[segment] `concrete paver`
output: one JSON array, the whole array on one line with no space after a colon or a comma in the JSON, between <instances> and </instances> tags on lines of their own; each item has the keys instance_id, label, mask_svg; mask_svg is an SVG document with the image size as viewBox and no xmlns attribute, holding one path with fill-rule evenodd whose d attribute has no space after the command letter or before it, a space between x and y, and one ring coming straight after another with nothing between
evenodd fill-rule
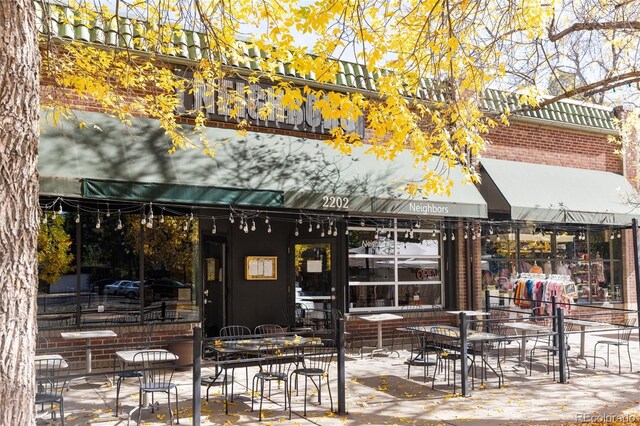
<instances>
[{"instance_id":1,"label":"concrete paver","mask_svg":"<svg viewBox=\"0 0 640 426\"><path fill-rule=\"evenodd\" d=\"M612 352L612 366L606 368L600 359L596 369L586 369L583 360L570 359L571 377L568 384L553 383L551 374L546 374L543 364L547 356L535 365L531 376L517 366L517 347L513 348L503 366L506 384L503 388L497 388L497 378L489 373L488 381L481 390L478 382L470 397L464 398L451 394L452 389L440 375L433 390L429 376L425 384L422 379L422 367L412 367L412 378L407 379L407 368L404 362L408 355L408 351L400 351L400 357L388 356L362 359L351 353L346 364L347 378L347 415L330 413L328 395L324 389L322 406L317 405L311 396L307 403L308 417L302 417L302 396L292 395L294 415L290 421L281 404L283 400L282 389L275 386L272 391L273 403L265 400L263 424L302 425L509 425L563 424L603 420L622 420L617 424L630 424L635 417L640 425L640 349L637 341L631 341L634 369L631 373L623 352L623 374L617 374L617 356ZM123 425L127 423L126 413L114 418L115 387L96 377L89 382L74 381L65 396L66 425ZM224 400L218 387L213 387L210 402L204 401L204 387L201 425L258 424L257 411L251 412L250 393L244 390L244 372L236 376L235 392L239 394L229 408L229 416L224 414ZM176 372L174 379L179 384L181 424L191 424L192 387L191 373L187 371ZM135 407L138 400L136 379L126 379L121 392L123 414ZM160 409L155 413L145 410L142 416L142 424L153 425L169 424L166 399L159 396ZM334 364L330 375L335 408L337 408L336 373ZM573 334L570 338L571 355L577 354L579 337ZM591 353L596 336L587 335L587 355ZM203 367L203 376L211 374L211 369ZM615 417L624 413L631 417ZM591 358L589 366L594 366Z\"/></svg>"}]
</instances>

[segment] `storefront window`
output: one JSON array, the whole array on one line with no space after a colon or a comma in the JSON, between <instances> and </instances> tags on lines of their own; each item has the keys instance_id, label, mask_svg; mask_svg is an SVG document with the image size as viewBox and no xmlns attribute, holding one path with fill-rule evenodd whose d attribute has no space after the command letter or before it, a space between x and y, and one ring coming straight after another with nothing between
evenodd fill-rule
<instances>
[{"instance_id":1,"label":"storefront window","mask_svg":"<svg viewBox=\"0 0 640 426\"><path fill-rule=\"evenodd\" d=\"M189 216L174 216L163 214L161 220L157 217L149 223L148 218L137 213L129 214L114 209L94 210L80 206L72 211L48 211L42 221L38 241L39 281L38 302L38 324L41 329L69 327L81 324L89 326L94 325L136 323L152 321L197 321L199 317L194 283L197 283L198 257L198 220ZM144 285L140 284L141 274L140 265L144 261Z\"/></svg>"},{"instance_id":2,"label":"storefront window","mask_svg":"<svg viewBox=\"0 0 640 426\"><path fill-rule=\"evenodd\" d=\"M530 273L567 275L576 285L577 295L574 301L585 303L622 300L622 247L620 230L612 228L591 230L586 228L564 227L547 228L534 224L527 224L518 228L518 233L510 232L497 232L483 235L482 254L482 285L484 289L510 290L512 280L518 273Z\"/></svg>"},{"instance_id":3,"label":"storefront window","mask_svg":"<svg viewBox=\"0 0 640 426\"><path fill-rule=\"evenodd\" d=\"M369 228L350 227L349 240L349 302L351 308L370 308L395 307L409 305L427 305L442 304L442 276L440 246L440 232L436 230L420 230L392 223L384 228L373 229Z\"/></svg>"},{"instance_id":4,"label":"storefront window","mask_svg":"<svg viewBox=\"0 0 640 426\"><path fill-rule=\"evenodd\" d=\"M146 321L192 321L197 319L195 282L197 282L198 248L198 220L187 216L166 216L163 223L155 223L153 227L145 226L144 253L145 276L144 289L144 307Z\"/></svg>"}]
</instances>

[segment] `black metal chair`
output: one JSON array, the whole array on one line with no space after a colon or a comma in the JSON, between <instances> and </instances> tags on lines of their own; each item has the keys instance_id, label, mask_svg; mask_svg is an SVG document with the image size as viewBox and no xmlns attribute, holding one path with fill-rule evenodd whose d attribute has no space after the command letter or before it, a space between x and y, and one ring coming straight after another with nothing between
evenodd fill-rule
<instances>
[{"instance_id":1,"label":"black metal chair","mask_svg":"<svg viewBox=\"0 0 640 426\"><path fill-rule=\"evenodd\" d=\"M221 328L219 337L225 341L242 339L243 337L252 335L252 331L248 327L239 325L230 325ZM221 371L216 371L217 374L204 380L203 383L207 385L206 394L206 400L209 401L209 389L215 384L220 383L216 381L221 373ZM247 354L239 353L229 353L222 356L227 360L245 358ZM233 401L233 392L235 372L235 368L231 368L231 396L230 400ZM227 370L225 367L222 383L226 391L228 379L227 374ZM248 388L248 367L243 367L245 370L245 387Z\"/></svg>"},{"instance_id":2,"label":"black metal chair","mask_svg":"<svg viewBox=\"0 0 640 426\"><path fill-rule=\"evenodd\" d=\"M263 404L265 383L269 384L269 396L271 392L271 384L274 382L282 382L284 385L284 394L285 400L284 405L284 409L289 408L289 419L291 419L291 397L288 383L290 366L296 359L294 355L276 345L267 344L260 347L258 360L259 370L254 376L252 382L251 405L251 411L254 411L254 402L257 389L259 384L260 401L259 406L259 421L262 421L262 408Z\"/></svg>"},{"instance_id":3,"label":"black metal chair","mask_svg":"<svg viewBox=\"0 0 640 426\"><path fill-rule=\"evenodd\" d=\"M546 369L548 374L549 372L550 360L553 373L553 379L554 381L556 376L555 369L555 359L560 349L560 345L558 343L558 335L551 335L547 337L547 344L539 344L539 339L536 340L536 343L530 352L529 361L529 375L532 376L532 368L534 353L537 351L542 351L546 353ZM565 357L565 363L567 370L567 377L570 378L570 369L568 360L569 358L568 353L571 348L568 341L568 331L572 331L572 325L565 322L564 327L565 336L564 341L564 349L567 355Z\"/></svg>"},{"instance_id":4,"label":"black metal chair","mask_svg":"<svg viewBox=\"0 0 640 426\"><path fill-rule=\"evenodd\" d=\"M304 417L307 413L307 409L308 381L311 380L318 393L318 404L321 404L322 392L322 379L326 377L326 384L329 394L331 411L333 411L333 403L329 380L329 370L335 351L335 343L331 340L325 340L323 345L306 345L303 349L303 353L302 366L294 369L290 376L291 380L295 375L296 383L296 395L298 395L297 378L302 375L305 379L304 386L305 390L304 397ZM293 383L290 379L290 388ZM291 395L291 389L289 389L289 395Z\"/></svg>"},{"instance_id":5,"label":"black metal chair","mask_svg":"<svg viewBox=\"0 0 640 426\"><path fill-rule=\"evenodd\" d=\"M395 328L392 333L392 339L391 350L394 351L397 336L401 337L401 343L400 347L404 348L406 338L407 339L411 339L412 332L411 327L425 324L422 323L424 318L426 317L426 313L420 305L406 305L401 308L400 314L403 318L401 327Z\"/></svg>"},{"instance_id":6,"label":"black metal chair","mask_svg":"<svg viewBox=\"0 0 640 426\"><path fill-rule=\"evenodd\" d=\"M432 389L434 389L436 376L438 369L444 370L448 386L450 383L451 375L453 370L453 392L455 395L456 389L456 368L458 361L462 361L462 352L460 351L461 339L458 331L449 327L431 327L430 332L437 358L433 376ZM474 366L474 357L467 355L468 365L468 373Z\"/></svg>"},{"instance_id":7,"label":"black metal chair","mask_svg":"<svg viewBox=\"0 0 640 426\"><path fill-rule=\"evenodd\" d=\"M623 321L620 327L617 331L617 340L598 340L594 346L594 368L595 368L597 345L607 345L607 355L606 366L610 365L609 359L610 350L610 346L617 347L619 374L621 373L621 357L620 355L621 347L626 347L630 366L630 371L633 371L632 366L632 359L631 359L629 342L631 333L635 327L636 321L635 317Z\"/></svg>"},{"instance_id":8,"label":"black metal chair","mask_svg":"<svg viewBox=\"0 0 640 426\"><path fill-rule=\"evenodd\" d=\"M283 334L285 333L285 329L281 326L277 324L262 324L257 326L256 326L254 330L254 334L258 335L275 334Z\"/></svg>"},{"instance_id":9,"label":"black metal chair","mask_svg":"<svg viewBox=\"0 0 640 426\"><path fill-rule=\"evenodd\" d=\"M436 365L435 361L429 361L429 354L436 354L436 349L431 339L429 334L413 330L409 334L409 338L411 346L409 352L409 357L405 362L407 365L407 378L410 379L410 371L412 366L423 367L423 382L426 382L426 378L429 373L428 367L431 365Z\"/></svg>"},{"instance_id":10,"label":"black metal chair","mask_svg":"<svg viewBox=\"0 0 640 426\"><path fill-rule=\"evenodd\" d=\"M54 403L58 404L59 408L61 423L64 426L65 422L64 409L64 392L67 387L69 372L69 365L65 359L56 357L40 359L35 361L36 387L35 403L41 405L50 404L51 410L51 416L55 421L55 410L52 408Z\"/></svg>"},{"instance_id":11,"label":"black metal chair","mask_svg":"<svg viewBox=\"0 0 640 426\"><path fill-rule=\"evenodd\" d=\"M142 350L149 349L151 345L151 338L155 327L155 323L149 323L136 330L119 334L117 340L118 347L115 351L128 350ZM114 416L118 418L119 412L119 398L122 382L128 378L139 378L143 375L141 371L128 370L124 364L120 362L120 371L116 370L117 357L114 355L113 363L114 377L116 384L116 398Z\"/></svg>"},{"instance_id":12,"label":"black metal chair","mask_svg":"<svg viewBox=\"0 0 640 426\"><path fill-rule=\"evenodd\" d=\"M177 385L172 381L174 372L175 361L169 352L161 350L144 350L135 354L133 360L134 364L143 366L143 372L139 378L139 396L138 419L138 424L140 424L144 395L150 393L152 397L152 405L154 393L163 393L167 394L168 407L171 425L173 422L173 412L171 408L171 392L175 391L176 417L177 423L179 423L178 392Z\"/></svg>"}]
</instances>

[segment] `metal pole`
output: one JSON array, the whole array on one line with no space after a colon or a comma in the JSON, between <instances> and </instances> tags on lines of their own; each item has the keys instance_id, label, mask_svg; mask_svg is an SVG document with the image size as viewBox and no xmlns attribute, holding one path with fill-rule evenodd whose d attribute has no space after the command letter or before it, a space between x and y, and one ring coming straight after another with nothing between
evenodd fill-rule
<instances>
[{"instance_id":1,"label":"metal pole","mask_svg":"<svg viewBox=\"0 0 640 426\"><path fill-rule=\"evenodd\" d=\"M467 324L466 314L462 311L459 315L460 339L460 344L461 366L462 396L464 397L468 396L468 376L467 353L467 338L466 334Z\"/></svg>"},{"instance_id":2,"label":"metal pole","mask_svg":"<svg viewBox=\"0 0 640 426\"><path fill-rule=\"evenodd\" d=\"M485 307L485 312L489 313L490 314L490 292L487 288L487 290L485 290L485 299L484 303ZM489 332L489 323L485 323L485 332ZM486 318L490 319L490 315Z\"/></svg>"},{"instance_id":3,"label":"metal pole","mask_svg":"<svg viewBox=\"0 0 640 426\"><path fill-rule=\"evenodd\" d=\"M555 295L552 295L551 298L552 311L552 316L554 316L552 323L553 339L553 347L557 347L558 341L557 337L558 327L557 322L555 317L558 315L558 308Z\"/></svg>"},{"instance_id":4,"label":"metal pole","mask_svg":"<svg viewBox=\"0 0 640 426\"><path fill-rule=\"evenodd\" d=\"M638 300L640 300L640 262L638 256L638 221L635 217L632 220L632 234L634 261L635 280L636 288L636 307L638 318L638 327L640 327L640 306L638 306Z\"/></svg>"},{"instance_id":5,"label":"metal pole","mask_svg":"<svg viewBox=\"0 0 640 426\"><path fill-rule=\"evenodd\" d=\"M564 327L564 309L560 308L557 308L557 322L558 332L557 336L559 343L558 347L559 349L559 377L560 383L566 383L566 355L566 349Z\"/></svg>"},{"instance_id":6,"label":"metal pole","mask_svg":"<svg viewBox=\"0 0 640 426\"><path fill-rule=\"evenodd\" d=\"M344 318L339 318L337 322L337 352L338 358L337 367L338 389L338 414L347 414L346 407L346 392L345 394L346 387L345 364L345 339L344 335L345 327Z\"/></svg>"},{"instance_id":7,"label":"metal pole","mask_svg":"<svg viewBox=\"0 0 640 426\"><path fill-rule=\"evenodd\" d=\"M193 382L193 397L192 401L193 417L193 426L199 426L201 423L201 361L202 339L202 329L196 326L193 330Z\"/></svg>"}]
</instances>

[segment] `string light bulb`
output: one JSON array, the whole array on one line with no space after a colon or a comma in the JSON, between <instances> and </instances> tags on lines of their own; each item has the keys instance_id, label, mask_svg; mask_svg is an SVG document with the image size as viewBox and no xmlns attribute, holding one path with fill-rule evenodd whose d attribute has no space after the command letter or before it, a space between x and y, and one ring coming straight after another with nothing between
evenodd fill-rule
<instances>
[{"instance_id":1,"label":"string light bulb","mask_svg":"<svg viewBox=\"0 0 640 426\"><path fill-rule=\"evenodd\" d=\"M212 235L215 235L217 233L217 229L215 219L216 218L212 216L212 222L213 220L212 228L212 232L211 230Z\"/></svg>"},{"instance_id":2,"label":"string light bulb","mask_svg":"<svg viewBox=\"0 0 640 426\"><path fill-rule=\"evenodd\" d=\"M298 224L302 224L303 223L302 216L299 216L298 220Z\"/></svg>"},{"instance_id":3,"label":"string light bulb","mask_svg":"<svg viewBox=\"0 0 640 426\"><path fill-rule=\"evenodd\" d=\"M313 232L313 228L312 223L310 220L309 225L308 231L309 233Z\"/></svg>"},{"instance_id":4,"label":"string light bulb","mask_svg":"<svg viewBox=\"0 0 640 426\"><path fill-rule=\"evenodd\" d=\"M249 229L247 221L245 219L244 224L242 230L243 230L245 234L249 232Z\"/></svg>"},{"instance_id":5,"label":"string light bulb","mask_svg":"<svg viewBox=\"0 0 640 426\"><path fill-rule=\"evenodd\" d=\"M319 221L316 226L316 229L320 229L321 227L321 225Z\"/></svg>"},{"instance_id":6,"label":"string light bulb","mask_svg":"<svg viewBox=\"0 0 640 426\"><path fill-rule=\"evenodd\" d=\"M63 214L62 201L60 201L59 207L58 214L61 215Z\"/></svg>"},{"instance_id":7,"label":"string light bulb","mask_svg":"<svg viewBox=\"0 0 640 426\"><path fill-rule=\"evenodd\" d=\"M100 212L98 209L97 219L95 227L96 229L100 229L101 227L101 221Z\"/></svg>"},{"instance_id":8,"label":"string light bulb","mask_svg":"<svg viewBox=\"0 0 640 426\"><path fill-rule=\"evenodd\" d=\"M338 234L338 232L337 225L338 224L334 225L334 231L333 233L336 237Z\"/></svg>"},{"instance_id":9,"label":"string light bulb","mask_svg":"<svg viewBox=\"0 0 640 426\"><path fill-rule=\"evenodd\" d=\"M42 222L43 225L47 225L48 221L47 212L45 211L43 215Z\"/></svg>"},{"instance_id":10,"label":"string light bulb","mask_svg":"<svg viewBox=\"0 0 640 426\"><path fill-rule=\"evenodd\" d=\"M445 231L443 234L443 241L447 241L447 234Z\"/></svg>"},{"instance_id":11,"label":"string light bulb","mask_svg":"<svg viewBox=\"0 0 640 426\"><path fill-rule=\"evenodd\" d=\"M347 237L350 233L349 229L347 228L345 228L345 234Z\"/></svg>"},{"instance_id":12,"label":"string light bulb","mask_svg":"<svg viewBox=\"0 0 640 426\"><path fill-rule=\"evenodd\" d=\"M267 233L271 233L272 231L270 223L269 223L267 227Z\"/></svg>"},{"instance_id":13,"label":"string light bulb","mask_svg":"<svg viewBox=\"0 0 640 426\"><path fill-rule=\"evenodd\" d=\"M365 226L365 222L364 219L361 219L360 224L361 227L364 227Z\"/></svg>"},{"instance_id":14,"label":"string light bulb","mask_svg":"<svg viewBox=\"0 0 640 426\"><path fill-rule=\"evenodd\" d=\"M194 217L194 215L192 211L189 216L189 221L193 221Z\"/></svg>"},{"instance_id":15,"label":"string light bulb","mask_svg":"<svg viewBox=\"0 0 640 426\"><path fill-rule=\"evenodd\" d=\"M392 231L388 230L386 236L387 234L387 239L391 239L391 232Z\"/></svg>"},{"instance_id":16,"label":"string light bulb","mask_svg":"<svg viewBox=\"0 0 640 426\"><path fill-rule=\"evenodd\" d=\"M186 219L183 225L183 231L186 232L187 232L189 227L188 222Z\"/></svg>"},{"instance_id":17,"label":"string light bulb","mask_svg":"<svg viewBox=\"0 0 640 426\"><path fill-rule=\"evenodd\" d=\"M296 223L294 234L296 237L299 236L299 232L297 224Z\"/></svg>"},{"instance_id":18,"label":"string light bulb","mask_svg":"<svg viewBox=\"0 0 640 426\"><path fill-rule=\"evenodd\" d=\"M451 232L451 241L455 241L455 232L453 229Z\"/></svg>"},{"instance_id":19,"label":"string light bulb","mask_svg":"<svg viewBox=\"0 0 640 426\"><path fill-rule=\"evenodd\" d=\"M234 213L230 213L229 217L229 221L232 225L235 221L233 214Z\"/></svg>"},{"instance_id":20,"label":"string light bulb","mask_svg":"<svg viewBox=\"0 0 640 426\"><path fill-rule=\"evenodd\" d=\"M492 225L490 225L489 230L489 234L492 235L493 235L494 231Z\"/></svg>"},{"instance_id":21,"label":"string light bulb","mask_svg":"<svg viewBox=\"0 0 640 426\"><path fill-rule=\"evenodd\" d=\"M332 229L331 225L328 226L327 235L330 236L332 235Z\"/></svg>"},{"instance_id":22,"label":"string light bulb","mask_svg":"<svg viewBox=\"0 0 640 426\"><path fill-rule=\"evenodd\" d=\"M267 215L265 219L265 224L269 224L269 218Z\"/></svg>"},{"instance_id":23,"label":"string light bulb","mask_svg":"<svg viewBox=\"0 0 640 426\"><path fill-rule=\"evenodd\" d=\"M75 223L77 224L80 223L80 219L79 208L78 208L75 219Z\"/></svg>"},{"instance_id":24,"label":"string light bulb","mask_svg":"<svg viewBox=\"0 0 640 426\"><path fill-rule=\"evenodd\" d=\"M252 219L251 231L255 231L256 230L256 226L255 221L256 220Z\"/></svg>"},{"instance_id":25,"label":"string light bulb","mask_svg":"<svg viewBox=\"0 0 640 426\"><path fill-rule=\"evenodd\" d=\"M621 236L621 231L619 230L618 229L616 237L619 239L620 239L622 235Z\"/></svg>"},{"instance_id":26,"label":"string light bulb","mask_svg":"<svg viewBox=\"0 0 640 426\"><path fill-rule=\"evenodd\" d=\"M163 211L162 209L160 219L159 221L161 224L165 222L164 213L163 215Z\"/></svg>"},{"instance_id":27,"label":"string light bulb","mask_svg":"<svg viewBox=\"0 0 640 426\"><path fill-rule=\"evenodd\" d=\"M244 217L241 216L240 218L241 220L240 219L239 229L242 230L244 229Z\"/></svg>"},{"instance_id":28,"label":"string light bulb","mask_svg":"<svg viewBox=\"0 0 640 426\"><path fill-rule=\"evenodd\" d=\"M116 226L116 230L122 230L123 226L121 220L121 213L119 209L118 212L118 221Z\"/></svg>"},{"instance_id":29,"label":"string light bulb","mask_svg":"<svg viewBox=\"0 0 640 426\"><path fill-rule=\"evenodd\" d=\"M321 232L320 236L322 237L326 236L325 235L324 227L321 228Z\"/></svg>"}]
</instances>

